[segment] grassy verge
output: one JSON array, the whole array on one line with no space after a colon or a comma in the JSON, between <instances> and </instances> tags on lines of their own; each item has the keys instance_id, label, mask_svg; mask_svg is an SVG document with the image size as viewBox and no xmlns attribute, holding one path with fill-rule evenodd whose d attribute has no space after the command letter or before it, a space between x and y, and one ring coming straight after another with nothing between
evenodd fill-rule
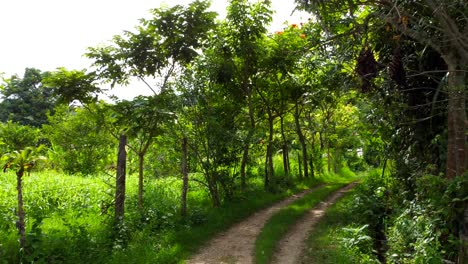
<instances>
[{"instance_id":1,"label":"grassy verge","mask_svg":"<svg viewBox=\"0 0 468 264\"><path fill-rule=\"evenodd\" d=\"M203 187L191 182L188 200L189 214L187 218L180 218L179 211L181 180L177 178L149 179L145 187L145 207L142 212L137 206L137 177L133 175L128 176L125 223L116 234L112 224L112 189L108 186L109 180L105 175L92 177L71 176L47 171L33 173L25 178L24 189L27 224L27 237L30 253L25 262L50 263L180 263L217 233L244 219L253 213L297 192L304 190L330 179L299 181L292 180L281 182L282 187L275 188L273 192L263 191L263 182L261 177L250 177L249 191L245 193L237 193L232 201L223 203L220 208L212 208L207 192ZM0 174L0 183L3 187L0 197L0 263L18 263L19 258L17 236L15 225L16 189L14 173Z\"/></svg>"},{"instance_id":2,"label":"grassy verge","mask_svg":"<svg viewBox=\"0 0 468 264\"><path fill-rule=\"evenodd\" d=\"M269 263L273 255L277 243L286 233L291 225L292 225L310 209L324 199L333 192L343 186L343 184L335 184L331 185L325 186L316 191L310 193L283 209L273 216L265 225L256 241L255 250L255 263Z\"/></svg>"},{"instance_id":3,"label":"grassy verge","mask_svg":"<svg viewBox=\"0 0 468 264\"><path fill-rule=\"evenodd\" d=\"M328 209L326 213L320 222L316 226L309 236L306 242L306 251L300 263L321 263L325 264L344 263L359 263L359 260L353 258L351 253L340 245L344 237L343 229L347 227L353 223L353 217L349 211L349 204L352 203L352 194L354 191L353 189Z\"/></svg>"},{"instance_id":4,"label":"grassy verge","mask_svg":"<svg viewBox=\"0 0 468 264\"><path fill-rule=\"evenodd\" d=\"M257 184L252 182L250 190L232 201L224 203L221 207L217 208L205 207L189 207L189 215L187 219L178 219L170 229L162 230L157 233L150 229L145 229L137 232L133 231L131 242L127 246L125 251L115 251L111 259L105 263L180 263L194 253L206 242L220 232L225 230L234 224L244 219L257 211L262 209L295 193L310 188L322 182L313 179L295 184L289 188L272 193L263 190L261 186L261 178Z\"/></svg>"}]
</instances>

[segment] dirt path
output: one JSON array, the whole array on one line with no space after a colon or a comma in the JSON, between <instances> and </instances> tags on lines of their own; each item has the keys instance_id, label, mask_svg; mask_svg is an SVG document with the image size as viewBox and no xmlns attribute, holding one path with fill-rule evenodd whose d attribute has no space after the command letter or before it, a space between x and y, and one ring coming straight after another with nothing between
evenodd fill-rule
<instances>
[{"instance_id":1,"label":"dirt path","mask_svg":"<svg viewBox=\"0 0 468 264\"><path fill-rule=\"evenodd\" d=\"M301 192L256 213L245 220L235 225L226 231L218 235L200 250L201 251L186 262L186 263L191 264L248 264L253 263L253 256L255 241L266 221L274 214L284 207L307 194L321 187L322 186L317 186L317 187Z\"/></svg>"},{"instance_id":2,"label":"dirt path","mask_svg":"<svg viewBox=\"0 0 468 264\"><path fill-rule=\"evenodd\" d=\"M342 196L348 191L352 189L356 184L354 183L346 186L332 194L328 198L312 209L301 219L288 232L280 241L277 248L278 249L273 258L273 263L284 264L291 264L298 263L301 255L304 249L304 244L307 237L313 228L320 220L329 206L335 203L336 200Z\"/></svg>"}]
</instances>

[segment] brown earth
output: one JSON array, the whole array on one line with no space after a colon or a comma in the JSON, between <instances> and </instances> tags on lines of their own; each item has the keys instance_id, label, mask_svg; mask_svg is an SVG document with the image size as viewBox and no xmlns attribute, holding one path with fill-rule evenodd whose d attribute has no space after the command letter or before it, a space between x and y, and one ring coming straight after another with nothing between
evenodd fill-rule
<instances>
[{"instance_id":1,"label":"brown earth","mask_svg":"<svg viewBox=\"0 0 468 264\"><path fill-rule=\"evenodd\" d=\"M199 252L185 262L189 264L251 264L254 260L254 248L256 239L267 220L281 209L307 194L321 187L317 187L301 192L256 213L222 233L218 235L201 248ZM273 263L286 264L291 263L298 263L302 254L307 236L312 230L315 225L321 218L328 207L357 184L353 183L346 186L332 194L328 198L312 209L302 218L296 223L279 243L273 259Z\"/></svg>"},{"instance_id":2,"label":"brown earth","mask_svg":"<svg viewBox=\"0 0 468 264\"><path fill-rule=\"evenodd\" d=\"M291 264L300 263L301 256L305 248L305 240L313 229L323 216L326 210L347 192L353 188L357 183L353 183L342 188L331 195L325 200L313 208L294 225L280 241L277 247L272 263L285 264Z\"/></svg>"},{"instance_id":3,"label":"brown earth","mask_svg":"<svg viewBox=\"0 0 468 264\"><path fill-rule=\"evenodd\" d=\"M268 219L282 208L288 205L307 194L321 187L322 186L317 186L317 187L301 192L256 213L241 222L236 224L226 231L219 234L206 245L202 247L200 251L185 262L191 264L248 264L253 263L254 258L253 257L255 241L265 223Z\"/></svg>"}]
</instances>

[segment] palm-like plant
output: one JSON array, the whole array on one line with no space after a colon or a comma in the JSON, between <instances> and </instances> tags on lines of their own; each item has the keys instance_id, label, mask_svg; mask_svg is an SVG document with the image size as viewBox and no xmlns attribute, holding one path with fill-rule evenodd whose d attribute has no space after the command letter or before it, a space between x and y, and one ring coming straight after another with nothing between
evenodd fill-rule
<instances>
[{"instance_id":1,"label":"palm-like plant","mask_svg":"<svg viewBox=\"0 0 468 264\"><path fill-rule=\"evenodd\" d=\"M26 242L25 231L25 215L23 203L22 178L25 172L29 172L36 166L38 162L45 160L45 157L40 154L44 147L42 145L36 148L32 147L27 147L20 151L15 151L2 155L1 159L3 171L5 173L8 169L16 171L17 181L17 189L18 195L17 199L18 203L18 209L17 213L18 217L18 220L16 225L18 229L20 237L20 248L25 249Z\"/></svg>"}]
</instances>

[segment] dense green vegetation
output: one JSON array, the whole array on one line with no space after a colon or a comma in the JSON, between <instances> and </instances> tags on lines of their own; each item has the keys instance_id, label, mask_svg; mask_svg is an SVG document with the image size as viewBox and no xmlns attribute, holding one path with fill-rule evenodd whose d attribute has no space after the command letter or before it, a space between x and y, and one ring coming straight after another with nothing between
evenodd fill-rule
<instances>
[{"instance_id":1,"label":"dense green vegetation","mask_svg":"<svg viewBox=\"0 0 468 264\"><path fill-rule=\"evenodd\" d=\"M0 177L0 263L171 263L181 261L214 234L255 211L294 192L321 182L336 182L335 173L373 171L351 197L344 200L347 206L334 208L330 214L354 215L351 221L338 224L327 231L343 234L343 244L356 261L400 263L465 263L468 258L467 247L468 227L467 222L468 198L466 94L468 63L468 5L461 0L413 1L295 0L297 8L315 14L315 19L285 25L276 32L267 32L272 12L269 1L230 0L225 20L218 21L207 0L197 0L187 6L162 7L151 10L151 17L140 20L135 29L114 37L109 44L89 48L85 55L94 62L90 71L60 68L52 72L26 68L24 75L4 79L0 85L0 142L2 173ZM105 84L148 87L153 96L140 96L128 101L115 98L109 101L99 100Z\"/></svg>"},{"instance_id":2,"label":"dense green vegetation","mask_svg":"<svg viewBox=\"0 0 468 264\"><path fill-rule=\"evenodd\" d=\"M199 184L191 184L188 198L189 214L183 219L179 214L181 180L174 177L149 180L146 184L146 194L148 202L143 212L138 211L138 179L137 174L128 178L128 189L127 212L125 225L120 227L117 234L113 231L112 204L112 188L108 185L108 175L86 177L69 175L49 171L32 174L24 178L25 208L28 217L27 240L29 244L30 256L22 258L26 263L33 260L47 262L85 263L175 263L185 258L209 238L256 211L295 192L303 190L315 185L320 181L311 180L274 193L264 191L261 179L252 179L248 182L251 189L235 200L228 202L217 208L213 208L205 191ZM16 186L13 172L0 175L0 182L4 189L1 195L0 212L2 216L0 223L2 230L2 262L15 263L18 258L17 236L14 223L15 222Z\"/></svg>"}]
</instances>

